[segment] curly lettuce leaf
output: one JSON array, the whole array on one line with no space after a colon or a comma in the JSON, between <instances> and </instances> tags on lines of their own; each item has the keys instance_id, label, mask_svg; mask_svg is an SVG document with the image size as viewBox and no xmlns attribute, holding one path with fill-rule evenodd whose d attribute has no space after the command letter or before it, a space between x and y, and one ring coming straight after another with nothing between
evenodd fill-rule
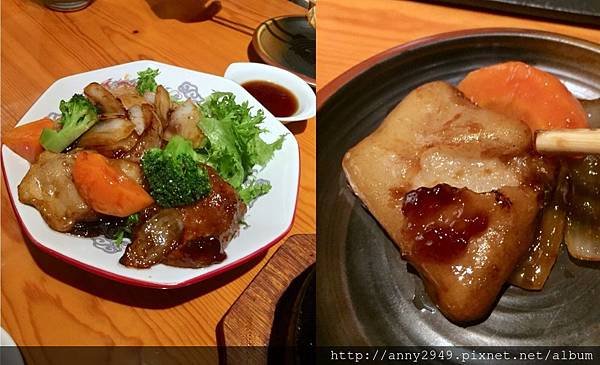
<instances>
[{"instance_id":1,"label":"curly lettuce leaf","mask_svg":"<svg viewBox=\"0 0 600 365\"><path fill-rule=\"evenodd\" d=\"M229 119L218 120L213 118L203 118L200 124L202 130L209 142L205 148L201 149L198 154L201 161L206 163L215 169L221 177L231 184L234 188L239 189L244 181L246 176L241 156L233 129L233 122Z\"/></svg>"},{"instance_id":2,"label":"curly lettuce leaf","mask_svg":"<svg viewBox=\"0 0 600 365\"><path fill-rule=\"evenodd\" d=\"M272 186L269 182L252 182L252 183L242 188L239 192L240 198L247 204L259 197L266 194L270 191Z\"/></svg>"},{"instance_id":3,"label":"curly lettuce leaf","mask_svg":"<svg viewBox=\"0 0 600 365\"><path fill-rule=\"evenodd\" d=\"M259 126L265 119L263 112L259 110L253 114L247 102L239 104L235 102L235 95L228 92L215 92L205 99L200 105L202 116L199 125L208 140L208 144L202 149L198 151L200 160L210 165L239 192L243 200L248 202L268 192L270 188L270 184L264 182L243 185L251 175L254 166L265 166L272 158L276 150L281 149L284 137L283 135L272 143L267 143L259 137L264 130Z\"/></svg>"}]
</instances>

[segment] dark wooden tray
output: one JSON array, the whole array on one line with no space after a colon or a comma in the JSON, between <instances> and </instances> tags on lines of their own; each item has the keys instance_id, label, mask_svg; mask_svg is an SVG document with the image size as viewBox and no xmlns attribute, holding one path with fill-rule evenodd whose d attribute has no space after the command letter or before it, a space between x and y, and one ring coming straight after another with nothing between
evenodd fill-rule
<instances>
[{"instance_id":1,"label":"dark wooden tray","mask_svg":"<svg viewBox=\"0 0 600 365\"><path fill-rule=\"evenodd\" d=\"M314 234L292 235L277 251L231 307L217 326L217 337L220 348L220 362L228 364L248 363L267 364L268 352L268 347L273 341L271 335L275 330L273 325L276 319L277 309L283 305L289 308L290 304L280 302L290 286L300 287L304 286L297 279L305 279L309 267L315 263L316 251L316 238ZM297 302L296 298L287 298L286 301ZM274 341L280 343L282 339Z\"/></svg>"}]
</instances>

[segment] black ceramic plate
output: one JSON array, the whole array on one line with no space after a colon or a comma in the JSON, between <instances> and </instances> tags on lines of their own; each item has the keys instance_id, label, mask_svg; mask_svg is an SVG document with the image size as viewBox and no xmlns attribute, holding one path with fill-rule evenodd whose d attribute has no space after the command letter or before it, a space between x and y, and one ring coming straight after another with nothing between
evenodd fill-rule
<instances>
[{"instance_id":1,"label":"black ceramic plate","mask_svg":"<svg viewBox=\"0 0 600 365\"><path fill-rule=\"evenodd\" d=\"M268 348L268 364L285 364L289 365L298 364L315 364L316 312L316 286L315 267L312 265L292 281L277 303Z\"/></svg>"},{"instance_id":2,"label":"black ceramic plate","mask_svg":"<svg viewBox=\"0 0 600 365\"><path fill-rule=\"evenodd\" d=\"M467 327L460 327L448 321L428 300L420 280L400 257L400 252L378 224L349 189L341 167L341 160L344 153L376 128L392 108L409 92L420 85L433 80L444 80L455 83L471 70L487 65L509 60L520 60L558 75L579 98L592 98L600 96L600 45L555 34L523 30L490 29L445 34L414 42L385 52L357 66L341 76L319 92L318 129L318 196L317 331L317 345L455 345L465 346L488 345L600 345L600 265L575 262L563 251L544 289L538 293L509 286L488 318L477 324Z\"/></svg>"},{"instance_id":3,"label":"black ceramic plate","mask_svg":"<svg viewBox=\"0 0 600 365\"><path fill-rule=\"evenodd\" d=\"M253 37L252 46L259 57L268 64L285 69L299 76L310 85L314 87L315 83L316 68L315 64L316 46L316 34L315 30L308 22L305 16L285 16L270 19L261 24L255 31Z\"/></svg>"}]
</instances>

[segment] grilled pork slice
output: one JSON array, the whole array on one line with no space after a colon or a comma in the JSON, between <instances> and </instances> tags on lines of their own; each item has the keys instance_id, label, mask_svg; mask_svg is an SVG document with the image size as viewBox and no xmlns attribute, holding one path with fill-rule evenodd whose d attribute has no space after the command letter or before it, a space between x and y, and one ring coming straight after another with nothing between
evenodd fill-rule
<instances>
[{"instance_id":1,"label":"grilled pork slice","mask_svg":"<svg viewBox=\"0 0 600 365\"><path fill-rule=\"evenodd\" d=\"M74 155L68 154L58 154L46 151L39 155L38 159L30 168L28 172L18 187L19 200L23 203L34 206L41 214L46 223L54 230L64 232L70 231L74 224L80 221L94 220L97 215L92 209L80 196L72 180L71 170L74 162Z\"/></svg>"},{"instance_id":2,"label":"grilled pork slice","mask_svg":"<svg viewBox=\"0 0 600 365\"><path fill-rule=\"evenodd\" d=\"M456 321L470 321L485 315L484 311L490 308L515 265L527 251L530 242L526 239L536 229L532 218L538 214L542 191L551 180L555 170L552 164L532 154L532 136L528 127L521 122L478 107L469 101L455 88L445 82L433 82L415 89L388 115L379 128L347 152L342 163L348 182L353 190L401 249L404 256L420 273L431 296L446 316ZM451 240L441 239L438 245L433 248L441 259L435 269L419 255L412 255L416 243L405 233L406 217L402 210L407 194L421 187L432 188L439 184L446 184L469 190L463 194L473 197L465 201L465 207L481 204L489 211L486 228L463 242L466 248L451 260L444 260L444 250ZM504 192L511 209L493 210L492 198L509 187L519 188L518 192ZM462 264L473 271L478 280L460 280L460 276L451 274ZM482 260L476 248L489 246L500 248L485 251L486 260ZM510 222L513 233L501 234ZM467 231L478 222L465 221ZM481 289L484 276L489 278L490 282ZM467 262L477 262L481 264L468 266ZM454 215L461 211L455 206ZM525 215L525 207L532 210ZM524 249L515 249L519 245L523 245ZM428 218L433 222L436 218L432 216Z\"/></svg>"},{"instance_id":3,"label":"grilled pork slice","mask_svg":"<svg viewBox=\"0 0 600 365\"><path fill-rule=\"evenodd\" d=\"M161 210L135 229L132 243L128 245L120 261L123 265L138 268L148 268L158 263L163 262L167 254L180 244L181 234L183 230L183 223L180 214L177 209L171 208Z\"/></svg>"},{"instance_id":4,"label":"grilled pork slice","mask_svg":"<svg viewBox=\"0 0 600 365\"><path fill-rule=\"evenodd\" d=\"M120 261L123 265L139 268L147 268L158 263L183 267L203 267L225 259L225 248L229 242L239 230L240 221L246 211L246 206L240 199L236 191L211 168L207 167L212 186L212 190L210 194L193 205L177 208L163 209L138 226L134 231L133 242L129 245Z\"/></svg>"}]
</instances>

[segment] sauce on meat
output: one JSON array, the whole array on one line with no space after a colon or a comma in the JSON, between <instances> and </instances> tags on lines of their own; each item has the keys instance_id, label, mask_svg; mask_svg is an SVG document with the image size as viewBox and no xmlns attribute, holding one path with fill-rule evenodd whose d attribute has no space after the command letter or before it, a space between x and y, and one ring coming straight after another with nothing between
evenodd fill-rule
<instances>
[{"instance_id":1,"label":"sauce on meat","mask_svg":"<svg viewBox=\"0 0 600 365\"><path fill-rule=\"evenodd\" d=\"M439 184L432 188L421 187L406 194L402 209L407 221L407 234L415 241L415 255L419 258L426 260L442 262L449 262L461 256L466 250L470 239L475 236L485 231L488 226L488 216L483 212L465 212L465 198L462 190L445 184Z\"/></svg>"},{"instance_id":2,"label":"sauce on meat","mask_svg":"<svg viewBox=\"0 0 600 365\"><path fill-rule=\"evenodd\" d=\"M274 83L266 81L249 81L240 85L252 95L276 117L288 117L294 114L298 109L298 102L295 96L290 91L283 87Z\"/></svg>"},{"instance_id":3,"label":"sauce on meat","mask_svg":"<svg viewBox=\"0 0 600 365\"><path fill-rule=\"evenodd\" d=\"M201 237L192 241L188 241L177 250L176 260L170 261L168 257L166 261L171 263L175 266L191 267L206 266L223 261L227 256L223 249L220 241L217 237L211 236Z\"/></svg>"}]
</instances>

